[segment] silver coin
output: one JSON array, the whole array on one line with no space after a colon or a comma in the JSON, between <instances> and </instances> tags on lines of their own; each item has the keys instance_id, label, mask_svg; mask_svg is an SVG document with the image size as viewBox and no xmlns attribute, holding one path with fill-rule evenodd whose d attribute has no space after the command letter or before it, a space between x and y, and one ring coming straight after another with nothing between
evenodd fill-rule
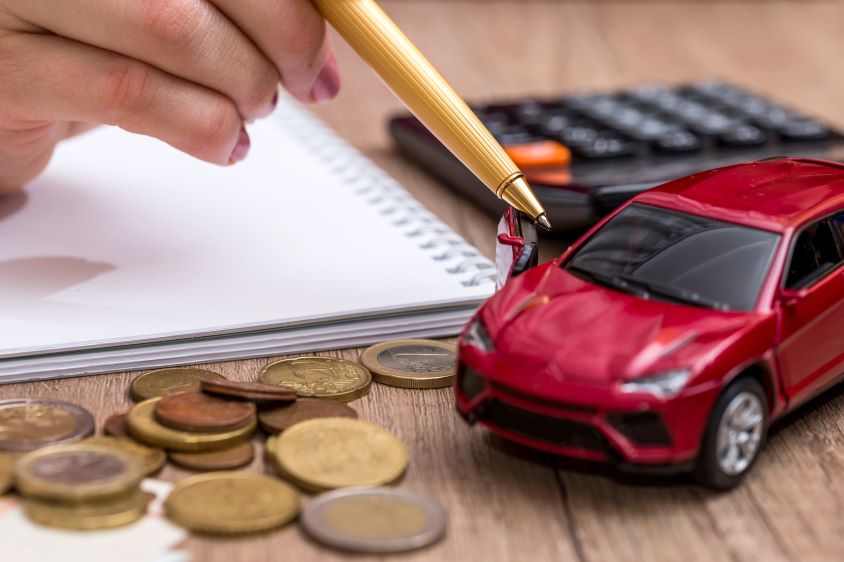
<instances>
[{"instance_id":1,"label":"silver coin","mask_svg":"<svg viewBox=\"0 0 844 562\"><path fill-rule=\"evenodd\" d=\"M445 535L447 518L444 509L431 499L417 494L392 488L345 488L319 495L305 507L300 517L301 526L309 536L326 545L349 551L369 553L391 553L417 549L435 543Z\"/></svg>"},{"instance_id":2,"label":"silver coin","mask_svg":"<svg viewBox=\"0 0 844 562\"><path fill-rule=\"evenodd\" d=\"M72 443L93 435L95 428L94 417L87 411L78 406L66 402L38 399L12 399L0 401L0 450L25 452L48 446Z\"/></svg>"}]
</instances>

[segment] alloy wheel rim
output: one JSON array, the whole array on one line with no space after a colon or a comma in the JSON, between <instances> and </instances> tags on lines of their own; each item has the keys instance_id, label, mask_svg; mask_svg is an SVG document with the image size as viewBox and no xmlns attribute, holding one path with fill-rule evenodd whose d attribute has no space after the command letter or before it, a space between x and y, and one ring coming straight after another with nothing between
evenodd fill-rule
<instances>
[{"instance_id":1,"label":"alloy wheel rim","mask_svg":"<svg viewBox=\"0 0 844 562\"><path fill-rule=\"evenodd\" d=\"M746 471L758 453L764 427L764 414L761 400L754 394L744 390L738 394L730 401L721 418L719 426L717 449L717 456L719 465L723 472L729 475L738 475Z\"/></svg>"}]
</instances>

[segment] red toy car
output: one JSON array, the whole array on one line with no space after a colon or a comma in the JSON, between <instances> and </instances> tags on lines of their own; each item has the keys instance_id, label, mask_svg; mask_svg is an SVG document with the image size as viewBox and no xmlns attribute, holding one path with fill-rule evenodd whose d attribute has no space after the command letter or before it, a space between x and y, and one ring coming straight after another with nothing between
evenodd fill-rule
<instances>
[{"instance_id":1,"label":"red toy car","mask_svg":"<svg viewBox=\"0 0 844 562\"><path fill-rule=\"evenodd\" d=\"M844 164L784 158L732 166L696 174L640 194L595 226L558 259L520 271L482 307L460 337L457 394L458 411L470 422L479 421L505 438L552 453L632 467L674 471L691 470L701 484L724 490L737 484L752 467L771 421L841 380L844 361ZM513 248L504 267L517 263L526 246L507 232L499 239Z\"/></svg>"}]
</instances>

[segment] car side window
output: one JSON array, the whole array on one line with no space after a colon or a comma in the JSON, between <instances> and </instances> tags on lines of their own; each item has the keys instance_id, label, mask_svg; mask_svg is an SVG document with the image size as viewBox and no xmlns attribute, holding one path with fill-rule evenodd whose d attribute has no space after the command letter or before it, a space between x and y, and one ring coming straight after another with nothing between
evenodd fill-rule
<instances>
[{"instance_id":1,"label":"car side window","mask_svg":"<svg viewBox=\"0 0 844 562\"><path fill-rule=\"evenodd\" d=\"M790 289L800 289L810 285L834 269L844 261L840 245L840 234L843 223L838 216L831 219L825 219L802 229L793 247L785 288Z\"/></svg>"}]
</instances>

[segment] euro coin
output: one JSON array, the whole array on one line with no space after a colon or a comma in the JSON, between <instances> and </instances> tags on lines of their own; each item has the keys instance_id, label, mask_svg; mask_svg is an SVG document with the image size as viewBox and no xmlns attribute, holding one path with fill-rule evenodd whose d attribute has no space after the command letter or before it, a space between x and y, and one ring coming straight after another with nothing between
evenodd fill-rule
<instances>
[{"instance_id":1,"label":"euro coin","mask_svg":"<svg viewBox=\"0 0 844 562\"><path fill-rule=\"evenodd\" d=\"M135 438L149 445L170 450L193 452L218 449L230 447L249 438L256 428L256 424L254 420L246 426L230 431L215 433L202 433L188 432L167 427L157 421L154 413L156 405L162 398L154 398L135 405L129 412L128 422L131 435Z\"/></svg>"},{"instance_id":2,"label":"euro coin","mask_svg":"<svg viewBox=\"0 0 844 562\"><path fill-rule=\"evenodd\" d=\"M144 475L139 459L121 451L91 444L73 444L59 447L51 447L28 453L19 459L15 466L14 477L17 488L24 496L69 502L93 501L123 495L138 487Z\"/></svg>"},{"instance_id":3,"label":"euro coin","mask_svg":"<svg viewBox=\"0 0 844 562\"><path fill-rule=\"evenodd\" d=\"M328 417L340 417L357 418L357 412L345 404L327 400L302 398L291 404L259 411L258 417L261 427L269 433L280 433L295 424L307 420Z\"/></svg>"},{"instance_id":4,"label":"euro coin","mask_svg":"<svg viewBox=\"0 0 844 562\"><path fill-rule=\"evenodd\" d=\"M13 466L11 455L0 452L0 497L11 487L12 480Z\"/></svg>"},{"instance_id":5,"label":"euro coin","mask_svg":"<svg viewBox=\"0 0 844 562\"><path fill-rule=\"evenodd\" d=\"M383 384L406 388L437 388L453 386L456 378L456 347L451 344L433 340L411 339L379 343L365 350L361 356L361 361L370 371L374 380Z\"/></svg>"},{"instance_id":6,"label":"euro coin","mask_svg":"<svg viewBox=\"0 0 844 562\"><path fill-rule=\"evenodd\" d=\"M80 442L82 444L88 444L121 451L136 458L140 462L144 476L155 473L163 467L167 460L167 455L162 449L149 447L141 444L128 437L101 436L86 439Z\"/></svg>"},{"instance_id":7,"label":"euro coin","mask_svg":"<svg viewBox=\"0 0 844 562\"><path fill-rule=\"evenodd\" d=\"M155 416L157 421L166 426L175 429L192 432L217 432L232 431L254 422L256 409L254 403L218 398L202 392L188 392L164 396L158 401L155 407Z\"/></svg>"},{"instance_id":8,"label":"euro coin","mask_svg":"<svg viewBox=\"0 0 844 562\"><path fill-rule=\"evenodd\" d=\"M67 444L80 440L93 434L95 427L94 419L90 413L76 405L64 402L36 399L14 399L0 401L0 450L23 452L30 451L46 446Z\"/></svg>"},{"instance_id":9,"label":"euro coin","mask_svg":"<svg viewBox=\"0 0 844 562\"><path fill-rule=\"evenodd\" d=\"M275 474L283 478L283 474L278 466L275 450L279 436L273 435L268 437L265 443L264 461L270 466Z\"/></svg>"},{"instance_id":10,"label":"euro coin","mask_svg":"<svg viewBox=\"0 0 844 562\"><path fill-rule=\"evenodd\" d=\"M446 533L446 515L442 507L430 499L410 492L389 488L367 488L338 490L320 495L309 503L302 512L300 523L305 532L319 542L339 549L365 553L394 553L422 548L440 540Z\"/></svg>"},{"instance_id":11,"label":"euro coin","mask_svg":"<svg viewBox=\"0 0 844 562\"><path fill-rule=\"evenodd\" d=\"M109 500L76 504L28 498L23 502L25 515L31 520L39 524L55 528L84 531L109 529L128 525L142 518L146 513L148 505L153 495L138 489L124 496Z\"/></svg>"},{"instance_id":12,"label":"euro coin","mask_svg":"<svg viewBox=\"0 0 844 562\"><path fill-rule=\"evenodd\" d=\"M104 427L104 432L108 435L116 437L129 437L128 423L127 419L128 417L128 413L114 414L105 420Z\"/></svg>"},{"instance_id":13,"label":"euro coin","mask_svg":"<svg viewBox=\"0 0 844 562\"><path fill-rule=\"evenodd\" d=\"M207 380L201 382L201 387L204 392L216 395L237 398L259 402L291 402L297 400L297 394L294 389L261 383L223 380Z\"/></svg>"},{"instance_id":14,"label":"euro coin","mask_svg":"<svg viewBox=\"0 0 844 562\"><path fill-rule=\"evenodd\" d=\"M247 465L254 460L254 446L247 441L228 448L203 452L170 452L170 461L184 468L197 471L216 471L229 470Z\"/></svg>"},{"instance_id":15,"label":"euro coin","mask_svg":"<svg viewBox=\"0 0 844 562\"><path fill-rule=\"evenodd\" d=\"M307 356L279 360L269 364L262 369L259 376L262 383L293 388L300 397L322 398L346 402L362 397L369 392L371 384L371 375L366 368L356 363L332 357L316 357Z\"/></svg>"},{"instance_id":16,"label":"euro coin","mask_svg":"<svg viewBox=\"0 0 844 562\"><path fill-rule=\"evenodd\" d=\"M275 450L278 466L282 473L305 489L311 491L322 491L345 487L377 486L393 482L403 474L408 464L407 450L400 440L387 430L364 421L346 418L323 418L301 422L281 433L275 446Z\"/></svg>"},{"instance_id":17,"label":"euro coin","mask_svg":"<svg viewBox=\"0 0 844 562\"><path fill-rule=\"evenodd\" d=\"M196 392L200 390L200 384L202 380L214 379L219 380L225 378L221 375L212 371L196 368L167 368L147 372L135 378L131 384L130 393L133 399L138 402L171 394L186 392Z\"/></svg>"},{"instance_id":18,"label":"euro coin","mask_svg":"<svg viewBox=\"0 0 844 562\"><path fill-rule=\"evenodd\" d=\"M186 478L175 486L164 504L167 517L175 523L195 532L213 534L237 534L258 532L273 529L290 521L298 514L300 502L298 493L290 486L276 479L264 475L242 472L218 472Z\"/></svg>"}]
</instances>

